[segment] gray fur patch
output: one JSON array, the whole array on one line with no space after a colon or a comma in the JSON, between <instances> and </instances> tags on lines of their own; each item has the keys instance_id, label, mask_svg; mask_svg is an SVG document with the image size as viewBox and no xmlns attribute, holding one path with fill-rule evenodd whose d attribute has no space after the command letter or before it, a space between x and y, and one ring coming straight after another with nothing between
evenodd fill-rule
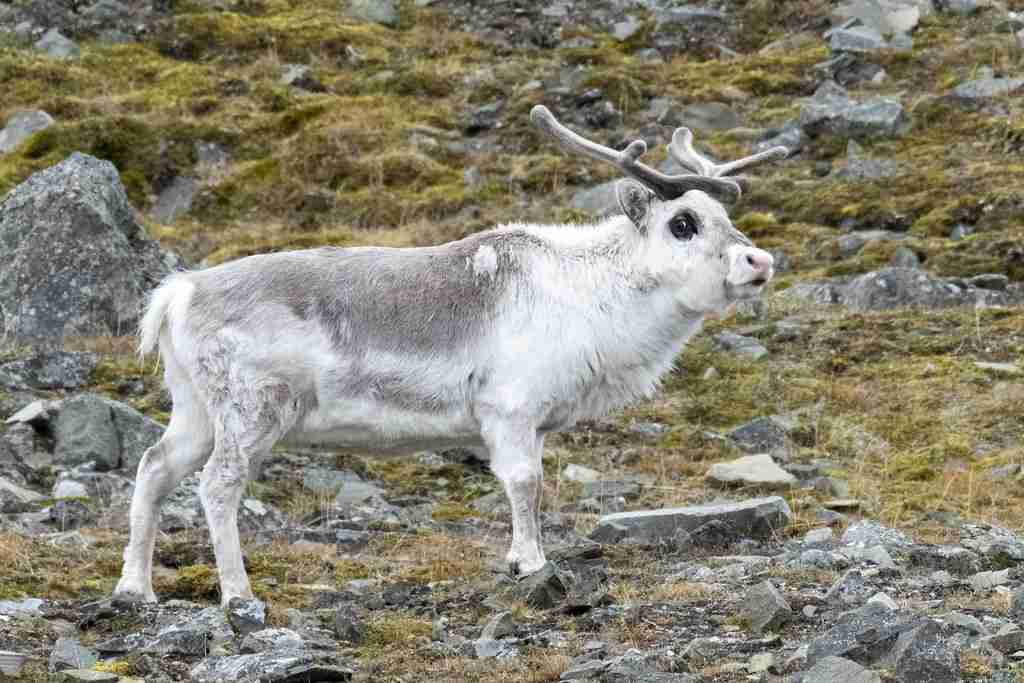
<instances>
[{"instance_id":1,"label":"gray fur patch","mask_svg":"<svg viewBox=\"0 0 1024 683\"><path fill-rule=\"evenodd\" d=\"M256 307L265 310L267 304L283 306L300 319L320 323L339 351L350 357L372 349L392 353L442 354L463 346L483 333L510 281L522 272L515 254L519 242L533 238L513 233L483 233L449 245L416 249L360 248L329 248L255 256L192 274L196 289L191 303L197 318L215 326L243 325ZM496 252L496 264L490 277L482 277L474 270L474 257L479 247L487 245Z\"/></svg>"}]
</instances>

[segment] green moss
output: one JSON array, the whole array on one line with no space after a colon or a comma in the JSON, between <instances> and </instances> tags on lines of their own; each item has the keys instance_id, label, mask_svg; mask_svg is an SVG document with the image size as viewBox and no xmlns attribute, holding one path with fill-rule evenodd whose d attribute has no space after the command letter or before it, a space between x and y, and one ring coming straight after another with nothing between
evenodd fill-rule
<instances>
[{"instance_id":1,"label":"green moss","mask_svg":"<svg viewBox=\"0 0 1024 683\"><path fill-rule=\"evenodd\" d=\"M441 503L435 509L432 514L432 518L436 521L459 521L465 519L480 516L477 512L463 504L453 503Z\"/></svg>"},{"instance_id":2,"label":"green moss","mask_svg":"<svg viewBox=\"0 0 1024 683\"><path fill-rule=\"evenodd\" d=\"M367 625L365 641L358 651L360 659L371 660L379 657L393 648L407 649L417 640L421 638L429 638L432 631L432 624L428 620L402 616L386 615L370 621Z\"/></svg>"},{"instance_id":3,"label":"green moss","mask_svg":"<svg viewBox=\"0 0 1024 683\"><path fill-rule=\"evenodd\" d=\"M174 596L186 599L203 601L216 599L219 593L219 583L216 568L208 564L182 566L178 571L174 584Z\"/></svg>"}]
</instances>

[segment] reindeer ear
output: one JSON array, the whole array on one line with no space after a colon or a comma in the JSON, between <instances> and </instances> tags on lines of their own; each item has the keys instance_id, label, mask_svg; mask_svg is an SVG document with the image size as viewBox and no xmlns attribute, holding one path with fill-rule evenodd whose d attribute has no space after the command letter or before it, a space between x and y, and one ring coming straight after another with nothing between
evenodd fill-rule
<instances>
[{"instance_id":1,"label":"reindeer ear","mask_svg":"<svg viewBox=\"0 0 1024 683\"><path fill-rule=\"evenodd\" d=\"M646 231L646 224L652 201L656 198L654 193L643 185L633 180L626 179L618 182L616 186L616 197L619 205L624 213L641 232Z\"/></svg>"}]
</instances>

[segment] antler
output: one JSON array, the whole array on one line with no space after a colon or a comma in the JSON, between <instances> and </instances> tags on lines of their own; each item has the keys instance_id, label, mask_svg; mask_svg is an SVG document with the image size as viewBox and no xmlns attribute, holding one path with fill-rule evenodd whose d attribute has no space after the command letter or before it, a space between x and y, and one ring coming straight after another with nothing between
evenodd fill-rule
<instances>
[{"instance_id":1,"label":"antler","mask_svg":"<svg viewBox=\"0 0 1024 683\"><path fill-rule=\"evenodd\" d=\"M741 196L741 187L737 181L723 176L770 159L783 158L789 154L785 147L776 147L756 155L726 164L718 165L696 153L692 145L692 134L686 127L675 130L669 152L678 163L694 173L675 175L664 174L638 161L647 150L646 142L637 139L620 152L586 139L559 123L546 106L538 105L531 110L531 119L539 128L553 137L570 151L613 164L627 175L645 185L665 200L678 198L690 190L700 190L730 202L736 201Z\"/></svg>"},{"instance_id":2,"label":"antler","mask_svg":"<svg viewBox=\"0 0 1024 683\"><path fill-rule=\"evenodd\" d=\"M693 145L693 134L688 128L682 127L675 130L668 151L671 157L682 167L702 176L713 178L719 178L733 174L740 170L773 160L785 158L790 153L786 147L778 146L744 158L722 164L717 164L697 152Z\"/></svg>"}]
</instances>

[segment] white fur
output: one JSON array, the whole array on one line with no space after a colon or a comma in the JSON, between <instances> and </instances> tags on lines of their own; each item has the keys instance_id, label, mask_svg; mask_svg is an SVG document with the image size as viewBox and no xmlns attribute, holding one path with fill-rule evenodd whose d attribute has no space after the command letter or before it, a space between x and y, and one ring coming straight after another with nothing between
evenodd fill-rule
<instances>
[{"instance_id":1,"label":"white fur","mask_svg":"<svg viewBox=\"0 0 1024 683\"><path fill-rule=\"evenodd\" d=\"M369 347L357 361L331 338L324 320L301 318L278 298L252 293L254 303L220 328L195 317L191 274L175 274L155 291L140 330L142 352L159 346L175 408L167 434L141 461L131 512L132 534L117 592L155 601L151 583L151 561L158 503L184 475L204 465L201 491L220 572L222 599L252 596L240 554L236 514L250 460L277 443L319 444L384 453L462 446L486 453L512 504L513 537L507 560L522 573L534 572L546 562L540 538L543 436L651 395L689 338L699 331L704 316L760 291L753 278L771 278L771 257L736 235L722 207L704 193L692 192L677 201L653 203L641 227L621 216L590 226L509 225L473 238L479 242L466 264L482 288L497 287L495 309L478 335L464 344L407 354ZM356 375L355 362L372 369L374 379L400 383L401 395L424 398L404 403L372 383L360 391L338 379ZM668 219L683 208L702 217L701 235L683 243L666 228ZM377 291L358 292L359 297L388 297L387 284ZM380 333L404 334L400 328Z\"/></svg>"}]
</instances>

